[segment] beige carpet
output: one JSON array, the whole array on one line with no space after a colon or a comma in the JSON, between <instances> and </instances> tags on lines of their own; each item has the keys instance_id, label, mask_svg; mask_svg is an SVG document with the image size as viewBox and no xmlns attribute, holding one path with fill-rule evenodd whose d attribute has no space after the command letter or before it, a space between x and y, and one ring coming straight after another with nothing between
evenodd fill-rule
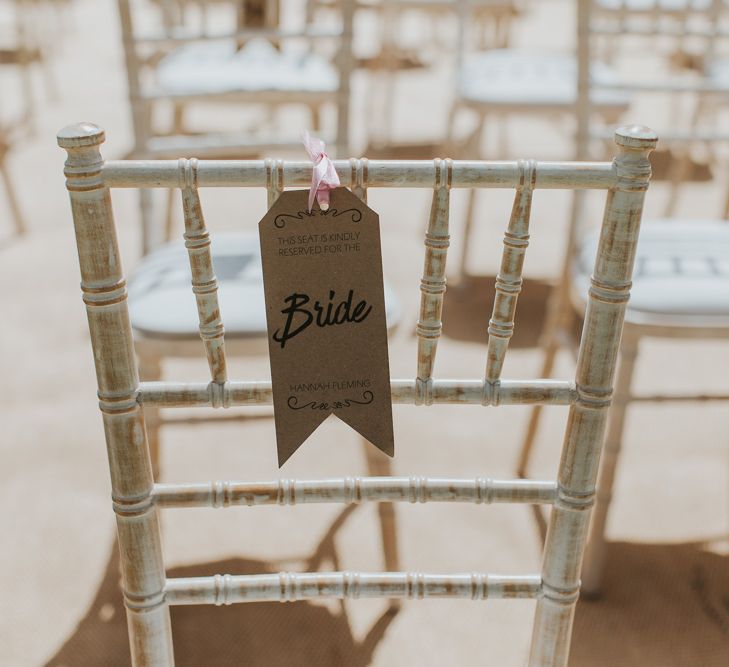
<instances>
[{"instance_id":1,"label":"beige carpet","mask_svg":"<svg viewBox=\"0 0 729 667\"><path fill-rule=\"evenodd\" d=\"M619 542L609 544L605 591L599 600L581 600L577 608L570 664L579 667L725 667L729 662L729 558L705 550L701 544L649 545ZM268 603L243 604L220 608L212 606L172 607L172 628L178 667L234 667L242 664L275 667L362 667L371 664L374 651L395 617L385 610L362 640L355 640L344 608L299 602L286 604ZM123 605L119 589L118 556L114 548L96 597L72 636L45 667L126 667L130 662ZM251 574L278 571L270 563L239 558L174 568L168 573L173 577L204 576L220 573Z\"/></svg>"}]
</instances>

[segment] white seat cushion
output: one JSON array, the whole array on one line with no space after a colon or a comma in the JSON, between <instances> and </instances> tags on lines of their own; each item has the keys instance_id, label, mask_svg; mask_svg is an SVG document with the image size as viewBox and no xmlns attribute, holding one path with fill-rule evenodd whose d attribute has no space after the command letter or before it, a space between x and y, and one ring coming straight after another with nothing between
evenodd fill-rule
<instances>
[{"instance_id":1,"label":"white seat cushion","mask_svg":"<svg viewBox=\"0 0 729 667\"><path fill-rule=\"evenodd\" d=\"M725 58L720 58L709 62L706 67L706 75L710 82L712 89L719 90L729 90L729 59Z\"/></svg>"},{"instance_id":2,"label":"white seat cushion","mask_svg":"<svg viewBox=\"0 0 729 667\"><path fill-rule=\"evenodd\" d=\"M598 0L598 5L603 8L613 10L623 9L627 11L638 12L652 11L656 9L665 12L681 12L689 10L707 10L711 5L714 0Z\"/></svg>"},{"instance_id":3,"label":"white seat cushion","mask_svg":"<svg viewBox=\"0 0 729 667\"><path fill-rule=\"evenodd\" d=\"M729 222L705 220L656 220L642 222L628 311L653 315L680 316L698 316L704 318L729 318ZM585 240L578 255L576 281L582 298L586 297L596 254L598 235L593 233Z\"/></svg>"},{"instance_id":4,"label":"white seat cushion","mask_svg":"<svg viewBox=\"0 0 729 667\"><path fill-rule=\"evenodd\" d=\"M493 105L509 106L564 107L572 108L577 101L577 66L575 57L569 54L509 49L496 49L471 55L466 58L459 74L458 85L461 98L469 101ZM595 91L592 102L599 106L623 108L629 105L630 97L625 91ZM615 82L617 78L613 71L604 64L594 63L591 69L595 82Z\"/></svg>"},{"instance_id":5,"label":"white seat cushion","mask_svg":"<svg viewBox=\"0 0 729 667\"><path fill-rule=\"evenodd\" d=\"M161 60L156 71L157 86L161 92L171 94L211 94L231 92L248 92L277 91L332 92L338 90L339 80L337 71L331 63L316 54L279 51L265 40L252 40L238 51L234 41L219 41L189 44L174 51Z\"/></svg>"},{"instance_id":6,"label":"white seat cushion","mask_svg":"<svg viewBox=\"0 0 729 667\"><path fill-rule=\"evenodd\" d=\"M187 250L182 243L169 243L148 255L131 277L128 288L130 313L133 328L144 336L158 338L199 338L198 317L195 299L191 287L191 277ZM242 338L266 338L267 331L260 248L258 234L213 234L212 248L214 269L219 283L219 299L221 314L227 337ZM400 308L397 297L385 286L385 294L388 329L394 327L400 319Z\"/></svg>"}]
</instances>

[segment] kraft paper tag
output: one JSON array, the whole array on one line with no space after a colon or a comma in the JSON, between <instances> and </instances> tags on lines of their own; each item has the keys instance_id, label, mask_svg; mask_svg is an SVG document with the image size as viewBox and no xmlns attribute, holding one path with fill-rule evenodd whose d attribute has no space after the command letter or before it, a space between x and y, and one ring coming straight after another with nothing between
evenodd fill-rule
<instances>
[{"instance_id":1,"label":"kraft paper tag","mask_svg":"<svg viewBox=\"0 0 729 667\"><path fill-rule=\"evenodd\" d=\"M259 224L279 467L283 464L329 415L334 414L389 456L394 454L390 380L379 224L379 216L345 187L331 190L329 210L322 211L317 203L307 212L308 190L284 191Z\"/></svg>"}]
</instances>

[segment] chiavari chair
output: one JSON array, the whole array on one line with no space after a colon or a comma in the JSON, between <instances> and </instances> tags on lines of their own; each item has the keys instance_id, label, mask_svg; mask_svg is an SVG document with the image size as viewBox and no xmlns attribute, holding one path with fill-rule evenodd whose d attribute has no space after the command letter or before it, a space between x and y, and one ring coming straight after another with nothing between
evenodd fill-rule
<instances>
[{"instance_id":1,"label":"chiavari chair","mask_svg":"<svg viewBox=\"0 0 729 667\"><path fill-rule=\"evenodd\" d=\"M270 383L228 379L225 368L226 347L207 230L201 217L197 190L207 187L266 187L272 200L286 187L309 187L312 166L305 162L278 162L275 170L265 161L104 161L99 150L105 133L93 124L85 123L61 129L57 142L68 152L65 169L80 260L83 299L86 305L97 374L99 403L105 427L121 556L122 582L134 663L138 667L174 665L169 609L171 605L288 601L327 597L444 598L530 598L537 602L529 665L536 667L567 665L572 621L579 590L580 563L594 497L597 470L644 201L650 173L648 156L658 140L652 131L636 125L615 132L616 156L612 162L572 163L547 162L367 161L360 159L334 162L342 183L363 199L370 188L429 188L434 193L426 235L415 378L391 380L393 402L429 406L444 404L495 406L536 403L570 406L558 475L556 481L386 477L175 484L161 484L154 481L145 426L145 411L151 407L244 406L271 404ZM326 502L400 502L547 503L552 509L540 574L372 572L291 573L245 576L230 574L196 578L166 579L158 515L162 508ZM194 202L186 233L202 339L211 371L210 383L140 382L110 195L111 188L178 187L184 173L183 194ZM526 249L533 192L540 189L602 189L607 197L587 301L584 330L575 381L502 379L501 373L512 331ZM488 336L488 350L484 374L474 379L443 380L432 377L439 338L449 235L450 192L454 188L514 188L515 200L504 238L504 249Z\"/></svg>"},{"instance_id":2,"label":"chiavari chair","mask_svg":"<svg viewBox=\"0 0 729 667\"><path fill-rule=\"evenodd\" d=\"M326 141L333 155L348 153L350 80L353 64L351 48L353 0L341 2L338 25L319 27L280 15L276 0L263 0L261 26L241 12L242 1L211 4L201 1L163 0L157 7L141 0L118 0L135 143L129 158L168 158L186 154L216 158L255 156L264 152L292 150L300 145L300 138L277 126L263 133L282 109L301 108L310 114L309 126ZM231 105L244 110L264 110L263 117L247 130L220 131L221 122L193 128L185 124L185 115L200 105ZM171 236L171 216L169 206L163 233L152 223L152 201L147 191L141 191L144 253ZM154 125L155 115L171 105L174 115L165 128ZM321 128L322 114L328 109L335 109L336 120ZM157 30L148 29L157 15Z\"/></svg>"}]
</instances>

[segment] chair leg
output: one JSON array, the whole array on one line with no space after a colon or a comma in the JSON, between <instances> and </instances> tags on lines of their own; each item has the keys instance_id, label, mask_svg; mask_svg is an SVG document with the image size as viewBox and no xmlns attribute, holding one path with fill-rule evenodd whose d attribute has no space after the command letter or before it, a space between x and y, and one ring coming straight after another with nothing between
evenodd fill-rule
<instances>
[{"instance_id":1,"label":"chair leg","mask_svg":"<svg viewBox=\"0 0 729 667\"><path fill-rule=\"evenodd\" d=\"M381 502L378 506L385 570L389 572L396 572L400 570L399 555L397 540L396 520L394 503ZM378 450L364 438L361 438L367 464L368 473L373 476L391 476L391 461L389 457ZM391 599L390 608L395 610L400 608L402 602L398 599Z\"/></svg>"},{"instance_id":2,"label":"chair leg","mask_svg":"<svg viewBox=\"0 0 729 667\"><path fill-rule=\"evenodd\" d=\"M7 195L7 199L17 234L22 235L26 233L27 229L15 193L6 164L0 154L0 176L2 177Z\"/></svg>"},{"instance_id":3,"label":"chair leg","mask_svg":"<svg viewBox=\"0 0 729 667\"><path fill-rule=\"evenodd\" d=\"M598 479L596 501L591 523L590 535L585 554L582 573L582 592L588 596L597 596L600 592L606 556L605 530L617 465L621 447L627 406L630 400L631 384L638 348L638 340L628 336L622 343L614 396L608 417L607 432Z\"/></svg>"},{"instance_id":4,"label":"chair leg","mask_svg":"<svg viewBox=\"0 0 729 667\"><path fill-rule=\"evenodd\" d=\"M154 479L159 481L160 467L160 429L162 424L160 412L159 408L145 406L144 411L146 429ZM162 379L162 367L160 357L139 354L139 373L141 381L154 381Z\"/></svg>"}]
</instances>

